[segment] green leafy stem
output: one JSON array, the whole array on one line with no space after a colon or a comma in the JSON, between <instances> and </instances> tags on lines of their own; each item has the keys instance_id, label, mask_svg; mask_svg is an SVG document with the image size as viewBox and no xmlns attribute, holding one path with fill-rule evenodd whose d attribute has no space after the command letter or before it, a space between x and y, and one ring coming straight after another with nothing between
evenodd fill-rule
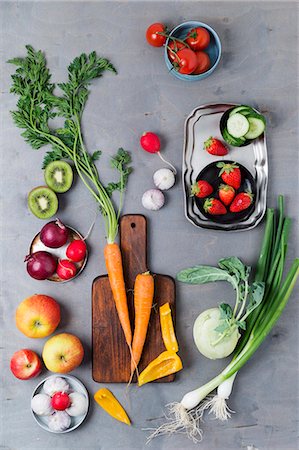
<instances>
[{"instance_id":1,"label":"green leafy stem","mask_svg":"<svg viewBox=\"0 0 299 450\"><path fill-rule=\"evenodd\" d=\"M87 151L83 137L81 122L82 115L89 95L89 86L91 81L102 76L103 72L108 71L116 73L115 67L106 59L97 56L95 51L88 55L82 54L74 59L68 68L68 81L57 85L62 92L61 96L54 94L55 84L51 83L51 75L47 66L44 54L40 51L35 51L32 46L26 45L27 56L23 58L15 58L8 61L18 67L12 77L11 92L19 96L17 104L17 110L11 112L16 125L23 130L22 135L27 143L34 149L38 149L48 144L52 147L51 151L46 153L43 163L43 169L52 161L64 159L73 161L77 172L82 181L97 202L104 217L108 242L114 242L118 229L118 221L122 206L122 196L132 169L129 165L131 161L129 153L120 148L111 161L111 167L119 171L119 181L109 183L106 187L102 183L95 163L99 158L102 152L96 151L91 154ZM119 206L116 212L110 197L114 191L120 191L120 199ZM51 120L58 117L63 118L63 126L59 128L51 127Z\"/></svg>"},{"instance_id":2,"label":"green leafy stem","mask_svg":"<svg viewBox=\"0 0 299 450\"><path fill-rule=\"evenodd\" d=\"M246 329L246 320L249 316L261 303L264 297L265 283L260 281L255 281L249 285L250 267L244 265L240 259L236 257L222 258L218 263L218 267L200 265L180 271L177 275L177 279L182 282L190 284L205 284L210 282L223 281L229 282L233 287L236 293L236 297L234 309L228 304L222 302L219 306L221 324L214 329L220 334L218 338L212 345L216 345L233 332L237 328Z\"/></svg>"}]
</instances>

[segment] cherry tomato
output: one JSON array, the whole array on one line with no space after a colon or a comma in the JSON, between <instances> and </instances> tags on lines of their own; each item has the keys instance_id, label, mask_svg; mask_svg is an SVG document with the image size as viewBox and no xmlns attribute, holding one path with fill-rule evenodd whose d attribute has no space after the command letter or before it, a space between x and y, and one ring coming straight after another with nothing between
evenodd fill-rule
<instances>
[{"instance_id":1,"label":"cherry tomato","mask_svg":"<svg viewBox=\"0 0 299 450\"><path fill-rule=\"evenodd\" d=\"M64 392L56 392L51 399L51 403L52 407L56 410L62 411L69 407L71 402L70 403L70 398L68 394Z\"/></svg>"},{"instance_id":2,"label":"cherry tomato","mask_svg":"<svg viewBox=\"0 0 299 450\"><path fill-rule=\"evenodd\" d=\"M68 246L66 250L66 256L72 261L77 262L81 261L85 258L86 252L86 245L84 241L80 239L74 239Z\"/></svg>"},{"instance_id":3,"label":"cherry tomato","mask_svg":"<svg viewBox=\"0 0 299 450\"><path fill-rule=\"evenodd\" d=\"M149 132L144 132L140 139L140 144L142 148L146 151L150 153L156 153L160 151L160 141L159 137L155 133Z\"/></svg>"},{"instance_id":4,"label":"cherry tomato","mask_svg":"<svg viewBox=\"0 0 299 450\"><path fill-rule=\"evenodd\" d=\"M176 57L176 52L184 48L188 48L183 43L176 41L171 41L168 46L172 51L168 50L168 56L170 60L171 61L175 61Z\"/></svg>"},{"instance_id":5,"label":"cherry tomato","mask_svg":"<svg viewBox=\"0 0 299 450\"><path fill-rule=\"evenodd\" d=\"M201 50L203 50L208 47L208 46L210 42L210 35L207 29L201 27L197 27L189 31L189 32L186 38L186 42L192 50L196 51Z\"/></svg>"},{"instance_id":6,"label":"cherry tomato","mask_svg":"<svg viewBox=\"0 0 299 450\"><path fill-rule=\"evenodd\" d=\"M195 52L197 57L197 66L193 73L194 74L200 74L206 72L210 67L210 59L208 54L202 51L198 51L200 52Z\"/></svg>"},{"instance_id":7,"label":"cherry tomato","mask_svg":"<svg viewBox=\"0 0 299 450\"><path fill-rule=\"evenodd\" d=\"M196 69L197 65L197 58L195 52L187 48L185 49L179 50L176 55L176 60L174 61L174 65L178 72L182 74L190 74Z\"/></svg>"},{"instance_id":8,"label":"cherry tomato","mask_svg":"<svg viewBox=\"0 0 299 450\"><path fill-rule=\"evenodd\" d=\"M151 25L147 28L146 35L146 39L148 43L152 46L156 47L160 47L164 45L166 41L167 37L159 34L157 34L162 32L165 33L166 29L165 25L161 23L155 23Z\"/></svg>"},{"instance_id":9,"label":"cherry tomato","mask_svg":"<svg viewBox=\"0 0 299 450\"><path fill-rule=\"evenodd\" d=\"M77 269L74 263L68 260L60 260L59 262L56 270L57 274L60 278L64 280L68 280L74 277L77 271Z\"/></svg>"}]
</instances>

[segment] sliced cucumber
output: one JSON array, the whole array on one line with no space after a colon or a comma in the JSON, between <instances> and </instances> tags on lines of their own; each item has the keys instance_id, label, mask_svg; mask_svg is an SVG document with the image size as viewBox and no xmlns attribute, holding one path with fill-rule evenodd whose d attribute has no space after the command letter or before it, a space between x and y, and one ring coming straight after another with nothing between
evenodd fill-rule
<instances>
[{"instance_id":1,"label":"sliced cucumber","mask_svg":"<svg viewBox=\"0 0 299 450\"><path fill-rule=\"evenodd\" d=\"M245 136L246 139L255 139L261 135L264 132L265 128L265 124L263 120L259 117L253 117L249 116L251 117L247 117L249 124L249 129Z\"/></svg>"},{"instance_id":2,"label":"sliced cucumber","mask_svg":"<svg viewBox=\"0 0 299 450\"><path fill-rule=\"evenodd\" d=\"M224 140L229 144L235 147L237 147L241 146L245 142L245 138L241 140L233 137L229 134L226 128L224 128L222 133Z\"/></svg>"},{"instance_id":3,"label":"sliced cucumber","mask_svg":"<svg viewBox=\"0 0 299 450\"><path fill-rule=\"evenodd\" d=\"M229 114L229 116L231 116L237 113L241 113L243 115L247 115L251 112L253 112L253 109L251 107L243 105L242 105L233 109Z\"/></svg>"},{"instance_id":4,"label":"sliced cucumber","mask_svg":"<svg viewBox=\"0 0 299 450\"><path fill-rule=\"evenodd\" d=\"M262 120L266 126L266 120L264 116L260 114L255 112L254 110L252 113L251 112L247 118L248 120L248 117L256 118Z\"/></svg>"},{"instance_id":5,"label":"sliced cucumber","mask_svg":"<svg viewBox=\"0 0 299 450\"><path fill-rule=\"evenodd\" d=\"M246 117L239 113L235 113L235 114L229 117L227 121L227 130L229 134L235 138L239 138L246 135L246 134L249 130L249 123Z\"/></svg>"}]
</instances>

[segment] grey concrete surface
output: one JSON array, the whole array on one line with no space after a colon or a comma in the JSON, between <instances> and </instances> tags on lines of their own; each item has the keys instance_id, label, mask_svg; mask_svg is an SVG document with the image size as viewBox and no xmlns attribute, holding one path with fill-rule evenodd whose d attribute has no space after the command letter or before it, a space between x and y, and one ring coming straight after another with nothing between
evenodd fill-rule
<instances>
[{"instance_id":1,"label":"grey concrete surface","mask_svg":"<svg viewBox=\"0 0 299 450\"><path fill-rule=\"evenodd\" d=\"M71 283L60 285L32 280L26 275L23 259L32 238L43 224L26 209L26 195L31 188L44 182L41 164L44 150L33 151L26 145L12 122L9 111L14 109L16 98L9 93L11 67L4 62L11 57L24 55L24 45L28 43L45 51L55 81L65 80L67 63L75 56L93 49L111 59L120 73L116 76L107 74L93 86L84 117L86 141L90 150L101 148L105 152L99 168L104 179L109 180L108 156L121 145L132 152L134 169L125 198L124 213L145 213L149 221L149 264L153 271L175 276L178 270L196 263L215 264L220 257L235 254L251 265L256 261L263 232L263 224L249 232L233 234L196 229L184 218L181 180L167 194L167 205L159 212L145 212L140 204L143 191L153 186L152 177L154 170L163 166L158 158L140 151L138 140L143 130L154 130L163 136L163 154L179 168L181 164L184 120L194 107L205 103L226 101L257 105L267 115L270 174L268 204L274 207L278 193L285 194L289 216L294 218L287 265L298 252L298 147L297 34L297 2L291 2L126 2L1 2L1 160L2 248L1 381L1 448L13 450L68 450L194 449L194 444L181 435L170 438L163 437L145 446L146 432L142 429L160 424L164 404L183 398L183 394L209 380L226 362L208 361L197 352L192 339L192 325L199 312L231 297L231 288L219 284L197 287L177 285L177 331L184 368L173 384L147 385L140 389L133 387L127 399L124 385L108 386L125 406L134 424L129 428L113 420L92 401L88 418L78 430L66 435L49 434L37 426L30 414L30 397L34 386L48 374L46 370L35 380L19 381L12 376L9 369L10 356L18 349L28 347L41 353L45 340L29 340L17 330L14 321L14 311L21 300L36 292L51 295L61 303L63 313L58 332L73 332L82 339L86 352L83 364L73 372L87 387L91 397L100 386L91 379L91 283L96 276L105 272L103 257L104 235L103 222L99 217L89 242L91 250L88 264L83 274ZM219 423L208 417L203 425L204 439L199 448L206 450L229 450L245 449L252 444L260 450L293 450L297 449L298 363L298 285L280 321L263 345L237 378L229 406L236 412L228 423ZM212 76L196 84L187 84L173 78L167 73L161 50L147 46L143 33L150 23L161 20L171 27L187 19L198 19L215 27L223 43L223 56L219 66ZM59 218L85 233L94 217L95 205L87 190L78 180L70 192L60 197Z\"/></svg>"}]
</instances>

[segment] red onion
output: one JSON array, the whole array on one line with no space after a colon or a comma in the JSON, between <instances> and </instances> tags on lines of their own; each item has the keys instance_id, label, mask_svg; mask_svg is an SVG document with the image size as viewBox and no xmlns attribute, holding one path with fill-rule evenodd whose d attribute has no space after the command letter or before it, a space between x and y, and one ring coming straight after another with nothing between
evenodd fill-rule
<instances>
[{"instance_id":1,"label":"red onion","mask_svg":"<svg viewBox=\"0 0 299 450\"><path fill-rule=\"evenodd\" d=\"M40 239L42 243L46 246L50 248L57 248L61 247L67 243L69 233L67 227L58 219L55 221L50 222L43 227L40 233Z\"/></svg>"},{"instance_id":2,"label":"red onion","mask_svg":"<svg viewBox=\"0 0 299 450\"><path fill-rule=\"evenodd\" d=\"M50 277L55 273L57 265L57 259L52 255L48 252L44 251L40 251L27 255L25 258L25 262L27 262L27 271L30 276L38 280L42 280L46 279Z\"/></svg>"}]
</instances>

